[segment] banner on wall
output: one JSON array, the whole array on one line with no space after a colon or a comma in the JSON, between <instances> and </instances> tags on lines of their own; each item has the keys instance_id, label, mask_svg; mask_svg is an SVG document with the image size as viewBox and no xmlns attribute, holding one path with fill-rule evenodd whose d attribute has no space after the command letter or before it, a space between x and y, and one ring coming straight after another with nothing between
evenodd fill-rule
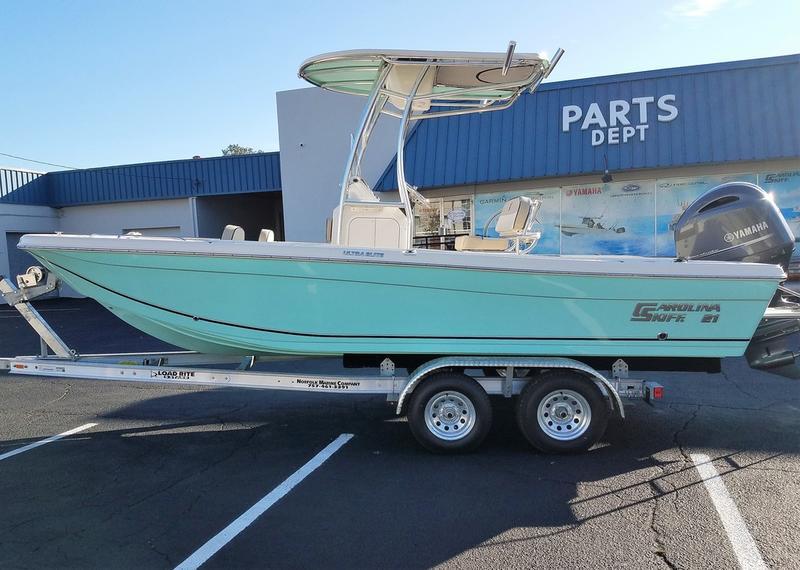
<instances>
[{"instance_id":1,"label":"banner on wall","mask_svg":"<svg viewBox=\"0 0 800 570\"><path fill-rule=\"evenodd\" d=\"M694 200L709 190L722 183L736 181L757 183L756 174L739 174L662 179L656 181L656 256L675 256L674 232L675 225L681 215Z\"/></svg>"},{"instance_id":2,"label":"banner on wall","mask_svg":"<svg viewBox=\"0 0 800 570\"><path fill-rule=\"evenodd\" d=\"M560 238L558 232L554 230L554 226L559 223L560 213L560 195L558 187L547 189L527 190L499 193L476 194L474 203L475 221L474 231L477 236L484 235L485 228L485 237L497 237L493 222L486 227L490 219L501 210L506 201L519 196L524 196L540 200L542 204L536 218L538 222L533 225L533 230L542 232L542 236L533 252L537 254L558 254L560 250Z\"/></svg>"},{"instance_id":3,"label":"banner on wall","mask_svg":"<svg viewBox=\"0 0 800 570\"><path fill-rule=\"evenodd\" d=\"M562 207L561 220L552 227L561 235L561 253L566 254L615 254L652 256L655 250L654 201L653 181L636 181L568 186L562 188Z\"/></svg>"},{"instance_id":4,"label":"banner on wall","mask_svg":"<svg viewBox=\"0 0 800 570\"><path fill-rule=\"evenodd\" d=\"M760 186L772 196L785 218L796 239L800 238L800 170L785 170L787 171L767 172L759 173L758 177Z\"/></svg>"}]
</instances>

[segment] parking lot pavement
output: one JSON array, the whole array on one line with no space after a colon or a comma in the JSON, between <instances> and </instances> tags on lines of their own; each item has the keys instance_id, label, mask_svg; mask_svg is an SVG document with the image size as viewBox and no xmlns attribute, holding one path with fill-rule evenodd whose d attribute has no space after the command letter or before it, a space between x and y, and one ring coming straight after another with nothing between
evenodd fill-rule
<instances>
[{"instance_id":1,"label":"parking lot pavement","mask_svg":"<svg viewBox=\"0 0 800 570\"><path fill-rule=\"evenodd\" d=\"M89 423L98 425L0 462L0 568L80 567L174 568L219 532L283 483L343 432L355 436L209 558L202 568L299 567L547 567L736 568L738 560L726 527L692 456L707 454L760 556L768 567L800 567L795 547L800 541L800 384L749 370L741 359L725 361L723 374L651 374L666 387L665 403L630 406L625 422L612 422L602 444L582 456L547 456L532 451L515 428L510 403L498 400L492 433L477 454L450 457L427 454L415 444L405 424L380 397L309 394L58 380L0 376L0 454ZM74 302L80 318L55 310L47 317L94 323L91 331L69 322L58 324L70 343L82 343L82 352L102 351L107 336L118 350L142 350L151 341L121 325L88 302ZM37 345L26 347L5 323L0 330L1 352L31 352ZM337 362L323 359L314 366L333 369Z\"/></svg>"}]
</instances>

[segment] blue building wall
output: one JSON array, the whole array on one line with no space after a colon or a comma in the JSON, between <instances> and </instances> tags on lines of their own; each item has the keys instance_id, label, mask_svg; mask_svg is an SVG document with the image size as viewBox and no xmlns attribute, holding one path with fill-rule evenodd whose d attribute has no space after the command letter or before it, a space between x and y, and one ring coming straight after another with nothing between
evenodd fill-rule
<instances>
[{"instance_id":1,"label":"blue building wall","mask_svg":"<svg viewBox=\"0 0 800 570\"><path fill-rule=\"evenodd\" d=\"M53 172L37 177L27 177L20 171L0 171L0 185L4 174L17 183L0 186L0 203L42 204L57 207L116 202L275 191L281 191L279 152L170 161Z\"/></svg>"},{"instance_id":2,"label":"blue building wall","mask_svg":"<svg viewBox=\"0 0 800 570\"><path fill-rule=\"evenodd\" d=\"M148 163L48 173L51 205L56 207L88 204L244 193L280 190L280 175L279 152Z\"/></svg>"},{"instance_id":3,"label":"blue building wall","mask_svg":"<svg viewBox=\"0 0 800 570\"><path fill-rule=\"evenodd\" d=\"M800 157L800 55L777 57L652 71L545 84L532 94L526 94L509 110L421 121L406 143L406 176L411 183L423 188L488 183L535 178L585 175L604 171L606 156L610 171L688 166L718 163ZM617 135L621 140L625 125L636 131L626 141L608 142L611 126L610 102L620 100L619 107L630 106L626 119L631 125L616 121ZM389 190L397 187L394 160L375 186L377 190ZM564 126L564 116L579 113L581 119ZM636 104L634 98L653 97L653 102ZM642 123L639 111L644 104L648 120ZM665 96L664 109L658 109L658 99ZM678 114L668 121L671 114L670 105ZM588 115L590 124L581 128Z\"/></svg>"},{"instance_id":4,"label":"blue building wall","mask_svg":"<svg viewBox=\"0 0 800 570\"><path fill-rule=\"evenodd\" d=\"M49 199L46 177L43 173L7 168L0 168L0 203L7 203L37 205L48 205Z\"/></svg>"}]
</instances>

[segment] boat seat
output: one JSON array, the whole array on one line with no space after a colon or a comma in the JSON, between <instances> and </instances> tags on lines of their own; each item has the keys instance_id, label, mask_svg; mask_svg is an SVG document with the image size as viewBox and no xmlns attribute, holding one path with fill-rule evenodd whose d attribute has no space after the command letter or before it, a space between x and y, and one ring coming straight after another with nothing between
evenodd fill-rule
<instances>
[{"instance_id":1,"label":"boat seat","mask_svg":"<svg viewBox=\"0 0 800 570\"><path fill-rule=\"evenodd\" d=\"M267 229L261 229L258 238L258 242L271 242L275 241L275 235L273 230Z\"/></svg>"},{"instance_id":2,"label":"boat seat","mask_svg":"<svg viewBox=\"0 0 800 570\"><path fill-rule=\"evenodd\" d=\"M506 251L509 247L509 240L502 238L486 238L479 236L473 236L466 235L462 236L458 236L455 241L455 249L458 251Z\"/></svg>"},{"instance_id":3,"label":"boat seat","mask_svg":"<svg viewBox=\"0 0 800 570\"><path fill-rule=\"evenodd\" d=\"M222 240L245 241L245 233L242 227L235 225L226 225L223 231L221 238Z\"/></svg>"},{"instance_id":4,"label":"boat seat","mask_svg":"<svg viewBox=\"0 0 800 570\"><path fill-rule=\"evenodd\" d=\"M475 236L460 236L456 238L455 247L456 251L515 251L519 253L530 251L536 244L541 236L541 232L532 232L531 227L542 202L524 196L520 196L507 201L502 210L492 217L497 219L494 230L499 234L498 238Z\"/></svg>"}]
</instances>

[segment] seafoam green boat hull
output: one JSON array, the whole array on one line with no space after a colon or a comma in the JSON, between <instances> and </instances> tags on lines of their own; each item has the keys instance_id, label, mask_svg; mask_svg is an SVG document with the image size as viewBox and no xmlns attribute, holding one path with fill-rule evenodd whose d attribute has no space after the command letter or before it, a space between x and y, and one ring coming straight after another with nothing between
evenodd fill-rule
<instances>
[{"instance_id":1,"label":"seafoam green boat hull","mask_svg":"<svg viewBox=\"0 0 800 570\"><path fill-rule=\"evenodd\" d=\"M556 274L417 265L382 264L368 261L259 258L109 251L32 249L28 250L80 293L93 298L134 326L162 340L190 350L229 354L470 354L495 355L714 357L742 355L778 283L767 279L716 279Z\"/></svg>"}]
</instances>

